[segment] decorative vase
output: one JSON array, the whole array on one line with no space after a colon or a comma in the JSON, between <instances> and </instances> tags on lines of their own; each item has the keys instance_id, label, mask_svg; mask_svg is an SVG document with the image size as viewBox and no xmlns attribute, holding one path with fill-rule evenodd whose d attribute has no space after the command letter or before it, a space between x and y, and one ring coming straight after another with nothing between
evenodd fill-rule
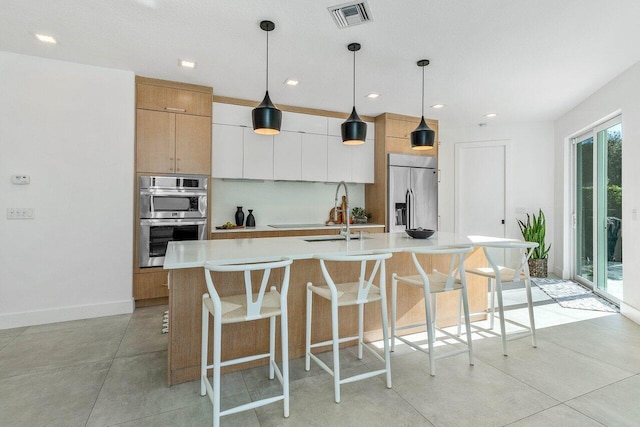
<instances>
[{"instance_id":1,"label":"decorative vase","mask_svg":"<svg viewBox=\"0 0 640 427\"><path fill-rule=\"evenodd\" d=\"M528 261L530 273L530 277L547 278L547 257L542 259L529 259Z\"/></svg>"},{"instance_id":2,"label":"decorative vase","mask_svg":"<svg viewBox=\"0 0 640 427\"><path fill-rule=\"evenodd\" d=\"M249 213L246 220L246 227L255 227L255 218L252 212L253 212L253 209L248 209Z\"/></svg>"},{"instance_id":3,"label":"decorative vase","mask_svg":"<svg viewBox=\"0 0 640 427\"><path fill-rule=\"evenodd\" d=\"M244 223L244 213L241 206L238 206L235 214L235 218L236 226L242 226Z\"/></svg>"}]
</instances>

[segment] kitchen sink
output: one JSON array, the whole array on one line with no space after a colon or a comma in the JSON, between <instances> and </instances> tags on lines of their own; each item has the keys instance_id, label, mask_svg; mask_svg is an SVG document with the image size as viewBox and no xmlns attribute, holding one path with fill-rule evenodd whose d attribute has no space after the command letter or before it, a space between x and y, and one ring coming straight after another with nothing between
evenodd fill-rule
<instances>
[{"instance_id":1,"label":"kitchen sink","mask_svg":"<svg viewBox=\"0 0 640 427\"><path fill-rule=\"evenodd\" d=\"M308 237L301 240L308 242L316 242L337 241L345 241L347 236L341 235L331 235L329 236L320 236ZM351 240L359 240L361 235L357 234L351 234L350 237ZM362 239L371 239L371 237L362 236Z\"/></svg>"}]
</instances>

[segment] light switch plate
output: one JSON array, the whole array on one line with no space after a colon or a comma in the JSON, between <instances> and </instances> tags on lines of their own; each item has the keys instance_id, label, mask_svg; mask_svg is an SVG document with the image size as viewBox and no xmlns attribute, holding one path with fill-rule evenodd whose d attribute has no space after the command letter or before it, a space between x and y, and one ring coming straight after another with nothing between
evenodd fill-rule
<instances>
[{"instance_id":1,"label":"light switch plate","mask_svg":"<svg viewBox=\"0 0 640 427\"><path fill-rule=\"evenodd\" d=\"M34 208L7 208L7 219L34 219Z\"/></svg>"}]
</instances>

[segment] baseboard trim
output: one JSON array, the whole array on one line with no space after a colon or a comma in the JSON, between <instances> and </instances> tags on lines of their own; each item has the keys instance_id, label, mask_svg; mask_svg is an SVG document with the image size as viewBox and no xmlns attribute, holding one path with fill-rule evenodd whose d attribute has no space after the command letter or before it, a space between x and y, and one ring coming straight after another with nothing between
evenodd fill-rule
<instances>
[{"instance_id":1,"label":"baseboard trim","mask_svg":"<svg viewBox=\"0 0 640 427\"><path fill-rule=\"evenodd\" d=\"M620 313L631 320L638 324L640 324L640 310L637 309L623 302L621 302L620 307Z\"/></svg>"},{"instance_id":2,"label":"baseboard trim","mask_svg":"<svg viewBox=\"0 0 640 427\"><path fill-rule=\"evenodd\" d=\"M72 306L41 310L4 314L0 314L0 330L5 329L29 326L52 323L123 314L129 314L133 312L135 303L133 298L126 300L95 304Z\"/></svg>"}]
</instances>

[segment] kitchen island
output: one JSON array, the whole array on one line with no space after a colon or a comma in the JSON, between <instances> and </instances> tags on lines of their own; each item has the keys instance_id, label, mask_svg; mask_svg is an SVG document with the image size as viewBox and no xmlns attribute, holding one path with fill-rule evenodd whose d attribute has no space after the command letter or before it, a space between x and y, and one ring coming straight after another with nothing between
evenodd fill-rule
<instances>
[{"instance_id":1,"label":"kitchen island","mask_svg":"<svg viewBox=\"0 0 640 427\"><path fill-rule=\"evenodd\" d=\"M409 254L401 252L408 249L424 247L472 246L471 240L465 236L450 233L438 232L428 239L412 239L404 233L379 233L363 234L360 240L322 240L321 236L308 236L236 239L230 240L187 241L170 242L163 267L169 271L169 321L168 380L169 385L198 379L200 370L201 306L202 294L206 292L203 266L206 261L217 263L247 263L271 260L275 257L293 258L288 297L289 329L289 355L292 359L304 356L306 282L324 283L319 264L312 256L322 254L363 254L388 251L395 254L387 262L387 286L389 287L392 273L396 272L402 275L415 274L415 268ZM268 320L225 325L223 329L223 360L266 351L268 347ZM424 322L424 303L421 289L402 289L398 296L398 325ZM330 312L328 302L319 300L314 306L314 336L314 341L328 339L330 335ZM443 326L457 323L458 295L451 292L438 299L438 325ZM468 277L471 312L483 311L487 307L486 281ZM379 308L371 307L365 310L365 340L381 339ZM215 277L214 273L214 278L219 284L222 277L225 284L218 291L221 296L240 294L245 292L241 274ZM357 307L347 307L340 311L340 336L354 333L357 327ZM435 268L441 271L448 271L450 257L425 255L420 258L427 271ZM345 266L335 273L335 281L353 281L358 275L358 266ZM486 265L482 251L476 250L468 256L466 267ZM282 281L281 272L272 272L271 281L276 284ZM245 368L256 365L258 361L240 366ZM335 239L336 235L326 236Z\"/></svg>"}]
</instances>

